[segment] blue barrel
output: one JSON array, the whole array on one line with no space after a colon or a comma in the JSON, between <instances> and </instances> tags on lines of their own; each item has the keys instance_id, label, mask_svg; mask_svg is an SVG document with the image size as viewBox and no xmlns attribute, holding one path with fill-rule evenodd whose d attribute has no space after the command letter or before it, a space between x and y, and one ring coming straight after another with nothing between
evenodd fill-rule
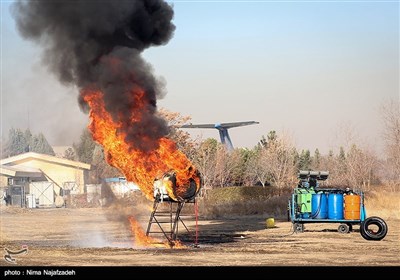
<instances>
[{"instance_id":1,"label":"blue barrel","mask_svg":"<svg viewBox=\"0 0 400 280\"><path fill-rule=\"evenodd\" d=\"M328 199L326 194L324 193L320 193L316 194L312 194L312 203L311 210L312 208L311 217L314 219L326 219L328 216Z\"/></svg>"},{"instance_id":2,"label":"blue barrel","mask_svg":"<svg viewBox=\"0 0 400 280\"><path fill-rule=\"evenodd\" d=\"M310 217L310 213L301 213L301 218L305 219L309 219Z\"/></svg>"},{"instance_id":3,"label":"blue barrel","mask_svg":"<svg viewBox=\"0 0 400 280\"><path fill-rule=\"evenodd\" d=\"M343 194L337 193L330 193L328 196L328 219L330 219L339 220L344 219L343 200Z\"/></svg>"}]
</instances>

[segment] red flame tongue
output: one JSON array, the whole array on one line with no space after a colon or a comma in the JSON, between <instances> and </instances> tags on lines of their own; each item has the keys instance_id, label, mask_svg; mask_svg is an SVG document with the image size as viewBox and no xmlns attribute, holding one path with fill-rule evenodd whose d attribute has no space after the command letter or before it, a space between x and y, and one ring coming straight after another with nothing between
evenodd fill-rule
<instances>
[{"instance_id":1,"label":"red flame tongue","mask_svg":"<svg viewBox=\"0 0 400 280\"><path fill-rule=\"evenodd\" d=\"M196 193L200 186L200 179L195 168L183 153L176 148L176 143L165 137L159 139L159 147L155 150L145 152L135 149L125 141L126 135L121 130L121 124L114 122L110 114L106 111L102 93L94 91L87 90L81 93L83 97L90 107L90 117L91 121L89 128L95 140L103 146L108 163L122 171L128 181L136 182L148 199L153 199L153 186L155 178L158 178L165 173L173 170L176 175L176 185L166 184L169 188L168 193L173 199L178 200L184 195L192 179L196 184ZM135 94L136 102L137 106L144 106L140 99L144 96L143 91ZM132 123L141 122L141 116L136 114L136 110L131 115L131 119ZM143 142L148 139L142 139Z\"/></svg>"}]
</instances>

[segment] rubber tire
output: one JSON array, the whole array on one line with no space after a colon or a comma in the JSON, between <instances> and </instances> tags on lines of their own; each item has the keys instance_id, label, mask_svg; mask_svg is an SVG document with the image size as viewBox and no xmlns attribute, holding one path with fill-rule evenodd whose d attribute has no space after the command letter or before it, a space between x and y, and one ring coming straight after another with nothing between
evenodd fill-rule
<instances>
[{"instance_id":1,"label":"rubber tire","mask_svg":"<svg viewBox=\"0 0 400 280\"><path fill-rule=\"evenodd\" d=\"M338 231L338 232L344 234L349 233L349 226L346 224L341 224L340 226L339 224Z\"/></svg>"},{"instance_id":2,"label":"rubber tire","mask_svg":"<svg viewBox=\"0 0 400 280\"><path fill-rule=\"evenodd\" d=\"M365 234L364 230L362 230L362 224L360 224L360 233L363 238L367 240L372 240L369 238L370 237Z\"/></svg>"},{"instance_id":3,"label":"rubber tire","mask_svg":"<svg viewBox=\"0 0 400 280\"><path fill-rule=\"evenodd\" d=\"M388 227L386 223L383 219L379 217L374 216L368 218L361 223L360 228L360 232L363 238L367 240L378 241L382 240L386 235L388 231ZM367 228L371 225L376 225L378 228L378 232L373 232Z\"/></svg>"}]
</instances>

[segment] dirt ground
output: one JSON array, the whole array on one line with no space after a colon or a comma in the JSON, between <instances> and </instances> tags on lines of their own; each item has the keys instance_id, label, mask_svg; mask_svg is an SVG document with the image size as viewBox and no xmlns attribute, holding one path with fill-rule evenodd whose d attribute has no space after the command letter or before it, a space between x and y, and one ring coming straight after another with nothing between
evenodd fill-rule
<instances>
[{"instance_id":1,"label":"dirt ground","mask_svg":"<svg viewBox=\"0 0 400 280\"><path fill-rule=\"evenodd\" d=\"M6 252L3 248L15 251L28 248L26 254L14 255L16 264L11 264L2 257L0 266L178 266L393 266L400 266L400 220L383 217L388 225L388 233L382 241L368 241L362 238L359 232L359 226L355 225L352 232L345 234L337 232L338 223L306 224L304 233L293 233L292 224L288 221L275 219L275 228L266 228L266 216L244 216L210 220L198 219L198 246L195 246L195 239L189 235L181 224L178 237L186 247L182 248L159 248L153 247L145 248L135 245L125 213L119 215L107 208L89 208L73 209L65 208L43 209L33 209L7 208L3 206L0 213L1 252ZM189 217L183 222L195 234L195 219ZM145 229L151 212L137 218Z\"/></svg>"}]
</instances>

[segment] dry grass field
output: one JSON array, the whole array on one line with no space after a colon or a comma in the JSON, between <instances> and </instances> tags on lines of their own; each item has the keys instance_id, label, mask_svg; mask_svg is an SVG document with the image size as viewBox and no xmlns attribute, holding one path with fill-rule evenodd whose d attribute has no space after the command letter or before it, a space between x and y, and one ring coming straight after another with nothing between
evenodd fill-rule
<instances>
[{"instance_id":1,"label":"dry grass field","mask_svg":"<svg viewBox=\"0 0 400 280\"><path fill-rule=\"evenodd\" d=\"M140 208L126 203L108 207L80 208L26 209L2 206L0 222L1 238L0 247L15 251L21 250L22 246L27 246L27 253L15 256L16 264L11 264L2 257L1 266L184 266L338 266L342 267L373 266L387 266L396 267L400 265L400 228L399 205L400 197L398 193L375 194L366 200L367 216L379 216L385 220L389 229L385 238L380 241L367 241L360 235L358 225L354 226L353 232L342 234L337 232L338 224L330 223L306 224L304 233L293 233L292 225L284 216L275 218L275 228L266 228L266 218L273 216L268 214L244 215L223 215L213 218L204 218L200 210L197 245L194 237L189 235L181 225L178 237L184 245L179 248L162 248L155 246L144 247L135 242L127 217L133 213L143 228L146 228L150 213L149 203ZM191 232L195 232L195 219L189 216L184 222Z\"/></svg>"}]
</instances>

